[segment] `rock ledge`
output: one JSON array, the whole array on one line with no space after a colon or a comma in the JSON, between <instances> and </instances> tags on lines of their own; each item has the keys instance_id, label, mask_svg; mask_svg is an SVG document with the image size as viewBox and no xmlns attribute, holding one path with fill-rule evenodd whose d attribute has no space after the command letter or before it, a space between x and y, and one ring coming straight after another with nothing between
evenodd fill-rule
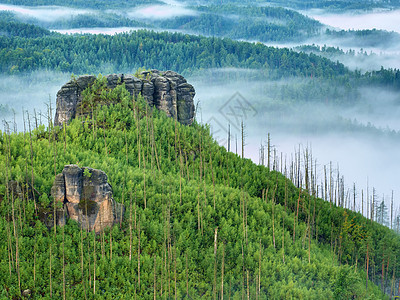
<instances>
[{"instance_id":1,"label":"rock ledge","mask_svg":"<svg viewBox=\"0 0 400 300\"><path fill-rule=\"evenodd\" d=\"M170 117L174 117L181 123L187 125L192 124L194 117L194 103L193 99L195 95L194 87L188 83L184 77L177 73L172 71L164 71L152 70L141 72L138 77L132 75L122 74L113 74L106 76L107 82L107 87L112 89L119 85L124 83L126 88L131 95L135 97L141 94L151 107L155 107L165 112ZM57 93L57 104L54 125L61 125L68 122L76 116L77 110L82 101L82 92L92 84L96 80L96 76L90 75L85 75L72 80L65 84Z\"/></svg>"},{"instance_id":2,"label":"rock ledge","mask_svg":"<svg viewBox=\"0 0 400 300\"><path fill-rule=\"evenodd\" d=\"M65 225L67 217L80 223L83 228L98 233L110 226L121 221L124 211L124 205L116 202L112 196L112 188L108 181L107 175L103 171L86 167L81 168L76 165L66 165L61 173L56 176L51 192L54 200L63 203L63 208L57 214L57 225Z\"/></svg>"}]
</instances>

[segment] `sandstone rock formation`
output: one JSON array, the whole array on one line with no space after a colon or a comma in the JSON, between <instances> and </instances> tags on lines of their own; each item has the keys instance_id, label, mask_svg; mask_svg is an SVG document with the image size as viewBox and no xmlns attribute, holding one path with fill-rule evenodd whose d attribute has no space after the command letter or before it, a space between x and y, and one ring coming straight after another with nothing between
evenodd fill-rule
<instances>
[{"instance_id":1,"label":"sandstone rock formation","mask_svg":"<svg viewBox=\"0 0 400 300\"><path fill-rule=\"evenodd\" d=\"M107 175L103 171L85 167L81 168L76 165L66 165L61 173L56 176L51 192L55 201L63 202L63 209L58 211L57 218L57 225L64 225L68 217L80 223L84 229L93 230L97 233L102 231L103 229L121 221L124 211L124 205L116 202L112 197L112 188L107 179Z\"/></svg>"},{"instance_id":2,"label":"sandstone rock formation","mask_svg":"<svg viewBox=\"0 0 400 300\"><path fill-rule=\"evenodd\" d=\"M141 94L151 107L155 107L165 112L168 116L176 118L182 124L189 125L193 122L194 114L194 101L195 91L192 85L189 84L184 77L173 71L164 71L153 70L141 72L138 79L132 75L120 74L114 74L106 76L108 88L115 88L117 85L125 83L126 88L130 94L136 97ZM57 93L57 103L55 119L55 125L61 125L69 121L76 116L76 109L82 101L82 92L94 82L96 77L92 75L86 75L70 81L63 86Z\"/></svg>"}]
</instances>

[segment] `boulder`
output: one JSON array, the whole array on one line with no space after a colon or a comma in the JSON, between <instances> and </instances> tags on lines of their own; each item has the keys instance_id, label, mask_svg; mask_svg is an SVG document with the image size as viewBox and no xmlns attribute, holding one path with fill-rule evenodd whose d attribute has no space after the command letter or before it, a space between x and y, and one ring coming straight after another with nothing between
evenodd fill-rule
<instances>
[{"instance_id":1,"label":"boulder","mask_svg":"<svg viewBox=\"0 0 400 300\"><path fill-rule=\"evenodd\" d=\"M164 71L153 70L141 72L137 77L132 75L122 74L112 74L106 76L107 87L112 89L121 84L125 84L125 88L136 99L140 93L151 107L154 107L165 112L167 116L175 118L183 124L188 125L192 124L194 117L194 101L195 91L192 85L189 84L184 77L177 73L172 71ZM60 125L67 123L77 115L77 109L82 102L82 92L91 85L95 81L96 77L91 75L87 75L73 79L67 83L58 91L56 105L55 125Z\"/></svg>"},{"instance_id":2,"label":"boulder","mask_svg":"<svg viewBox=\"0 0 400 300\"><path fill-rule=\"evenodd\" d=\"M66 165L61 173L56 176L51 192L54 200L63 203L63 209L58 212L56 221L58 225L64 225L68 218L78 222L85 229L98 233L110 226L121 221L123 216L124 210L123 204L116 202L112 196L112 188L108 181L108 177L103 171L86 167L81 168L76 165Z\"/></svg>"}]
</instances>

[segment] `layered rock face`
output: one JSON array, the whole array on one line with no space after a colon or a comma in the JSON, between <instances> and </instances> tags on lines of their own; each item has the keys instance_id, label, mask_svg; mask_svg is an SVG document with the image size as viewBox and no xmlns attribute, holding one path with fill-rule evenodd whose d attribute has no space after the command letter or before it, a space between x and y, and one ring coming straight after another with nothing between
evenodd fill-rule
<instances>
[{"instance_id":1,"label":"layered rock face","mask_svg":"<svg viewBox=\"0 0 400 300\"><path fill-rule=\"evenodd\" d=\"M64 225L68 217L80 223L83 228L91 231L93 230L97 233L102 231L103 229L121 221L124 211L124 205L116 202L112 197L112 188L108 181L107 175L103 171L85 167L81 168L76 165L66 165L61 173L56 176L51 192L54 200L63 203L63 209L58 211L57 218L57 225Z\"/></svg>"},{"instance_id":2,"label":"layered rock face","mask_svg":"<svg viewBox=\"0 0 400 300\"><path fill-rule=\"evenodd\" d=\"M195 91L192 85L189 84L184 77L173 71L164 71L152 70L141 72L138 79L132 75L120 74L114 74L106 76L107 80L107 87L112 89L118 85L125 83L125 86L131 95L137 97L140 93L150 105L165 112L168 116L176 118L181 123L187 125L192 124L194 116L194 101ZM94 82L96 77L92 75L87 75L72 80L65 84L57 93L57 103L55 121L55 125L61 125L68 122L76 116L76 111L82 101L82 92Z\"/></svg>"}]
</instances>

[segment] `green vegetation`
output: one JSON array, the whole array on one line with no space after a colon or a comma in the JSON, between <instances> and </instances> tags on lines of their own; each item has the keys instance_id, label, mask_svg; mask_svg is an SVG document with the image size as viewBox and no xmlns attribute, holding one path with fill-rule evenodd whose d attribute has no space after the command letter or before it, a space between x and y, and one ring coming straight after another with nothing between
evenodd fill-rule
<instances>
[{"instance_id":1,"label":"green vegetation","mask_svg":"<svg viewBox=\"0 0 400 300\"><path fill-rule=\"evenodd\" d=\"M13 38L0 37L1 54L0 65L1 72L9 72L12 66L17 66L20 71L30 71L38 69L52 69L71 72L77 74L90 72L95 73L103 72L110 69L131 72L136 68L146 65L161 69L172 69L183 73L202 68L227 67L236 67L260 69L267 68L281 76L303 76L330 77L345 75L350 73L342 64L332 62L314 55L307 55L284 49L278 49L257 43L237 42L229 39L209 38L172 33L158 33L150 31L140 30L135 32L119 34L114 36L100 35L75 35L71 36L55 35L43 38L27 39L17 37Z\"/></svg>"},{"instance_id":2,"label":"green vegetation","mask_svg":"<svg viewBox=\"0 0 400 300\"><path fill-rule=\"evenodd\" d=\"M181 29L205 35L212 36L226 37L236 39L243 39L254 40L262 42L275 41L279 41L283 42L287 41L298 42L310 37L318 34L322 24L295 11L278 7L260 7L227 5L217 6L202 6L195 8L200 14L195 16L187 16L170 19L160 22L156 22L156 25L161 28Z\"/></svg>"},{"instance_id":3,"label":"green vegetation","mask_svg":"<svg viewBox=\"0 0 400 300\"><path fill-rule=\"evenodd\" d=\"M80 28L109 27L143 27L152 28L153 26L149 24L135 20L130 19L114 13L106 13L98 14L93 13L89 14L81 14L73 16L69 19L59 20L52 22L42 23L44 22L32 20L31 22L35 24L44 26L50 29L57 29Z\"/></svg>"},{"instance_id":4,"label":"green vegetation","mask_svg":"<svg viewBox=\"0 0 400 300\"><path fill-rule=\"evenodd\" d=\"M51 34L48 30L37 26L24 23L20 22L16 19L12 13L8 12L0 11L0 36L5 36L9 37L18 36L28 38L40 37Z\"/></svg>"},{"instance_id":5,"label":"green vegetation","mask_svg":"<svg viewBox=\"0 0 400 300\"><path fill-rule=\"evenodd\" d=\"M307 9L318 8L325 9L331 11L338 11L361 10L370 10L378 8L385 8L389 9L399 7L400 5L400 0L380 0L376 1L354 0L346 1L348 0L308 0L304 1L298 0L272 0L271 2L276 5L294 8L295 9Z\"/></svg>"},{"instance_id":6,"label":"green vegetation","mask_svg":"<svg viewBox=\"0 0 400 300\"><path fill-rule=\"evenodd\" d=\"M31 39L19 37L0 37L0 71L4 73L14 73L44 69L78 73L102 73L121 72L132 73L136 69L142 66L151 66L158 69L171 69L187 75L198 69L225 67L234 67L266 70L271 79L278 79L290 76L317 78L324 78L343 86L355 86L362 83L383 85L396 88L400 88L400 81L399 70L385 69L364 74L349 71L343 64L326 59L313 54L298 53L287 49L279 49L266 46L260 43L239 42L228 39L210 38L172 33L158 33L150 31L140 30L135 32L119 34L114 36L100 35L76 35L68 36L56 34L48 36Z\"/></svg>"},{"instance_id":7,"label":"green vegetation","mask_svg":"<svg viewBox=\"0 0 400 300\"><path fill-rule=\"evenodd\" d=\"M191 126L183 126L159 111L148 107L140 97L134 101L122 85L113 90L104 94L109 106L92 105L93 113L74 120L67 127L57 127L41 125L26 133L9 133L7 126L0 136L0 237L3 242L0 247L0 294L2 298L17 298L23 290L30 289L34 299L43 297L90 298L153 298L155 292L157 297L178 298L246 297L264 299L300 298L309 299L387 298L373 282L378 282L395 294L400 271L396 258L400 257L400 237L387 228L344 208L311 196L313 189L298 189L280 173L258 165L227 151L213 140L207 128L195 123ZM101 169L106 172L113 187L114 198L125 205L126 211L123 222L97 235L83 231L72 221L62 228L47 228L37 211L44 207L52 207L50 192L55 176L65 165L78 161L79 165ZM102 87L101 79L94 85L101 88L86 92L86 102L96 98ZM11 180L16 180L25 192L17 193L10 185ZM46 218L52 222L51 212Z\"/></svg>"},{"instance_id":8,"label":"green vegetation","mask_svg":"<svg viewBox=\"0 0 400 300\"><path fill-rule=\"evenodd\" d=\"M329 39L334 38L339 38L352 39L352 47L371 47L384 46L389 47L398 44L400 41L400 34L395 32L390 32L383 30L378 30L374 29L370 30L344 30L336 31L327 29L325 33Z\"/></svg>"},{"instance_id":9,"label":"green vegetation","mask_svg":"<svg viewBox=\"0 0 400 300\"><path fill-rule=\"evenodd\" d=\"M382 0L376 1L354 0L338 0L334 1L330 0L273 0L268 2L268 4L276 6L289 7L296 9L303 9L320 8L332 10L349 10L353 9L368 10L376 8L390 8L399 7L400 3L399 0ZM53 5L66 6L80 8L97 8L101 9L106 8L127 8L138 5L163 4L164 2L156 0L138 0L133 2L128 0L121 0L117 2L112 2L104 0L94 0L90 1L78 0L38 0L33 2L28 0L2 0L2 3L9 4L30 6ZM266 2L261 0L215 0L199 1L190 0L186 2L193 5L200 3L204 5L208 5L212 4L216 5L227 4L266 5Z\"/></svg>"},{"instance_id":10,"label":"green vegetation","mask_svg":"<svg viewBox=\"0 0 400 300\"><path fill-rule=\"evenodd\" d=\"M21 5L28 6L65 6L79 8L105 9L113 9L120 8L133 7L139 5L163 3L157 0L136 0L133 2L129 0L112 1L102 0L93 0L89 1L81 0L38 0L33 2L28 0L2 0L3 4Z\"/></svg>"}]
</instances>

